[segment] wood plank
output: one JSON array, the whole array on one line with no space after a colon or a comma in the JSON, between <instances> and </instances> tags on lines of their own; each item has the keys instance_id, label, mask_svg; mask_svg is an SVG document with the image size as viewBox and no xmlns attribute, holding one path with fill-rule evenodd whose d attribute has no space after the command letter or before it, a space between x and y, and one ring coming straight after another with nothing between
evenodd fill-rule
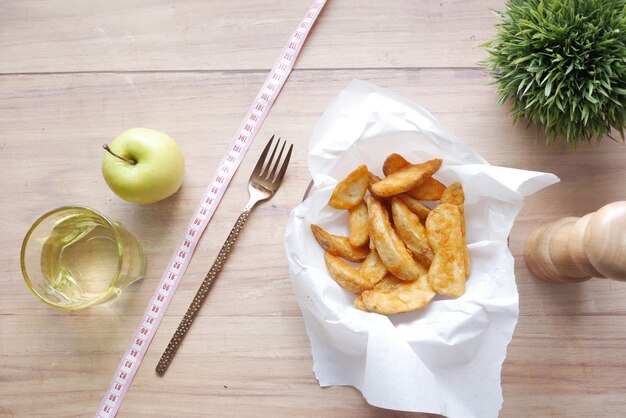
<instances>
[{"instance_id":1,"label":"wood plank","mask_svg":"<svg viewBox=\"0 0 626 418\"><path fill-rule=\"evenodd\" d=\"M622 411L626 327L624 323L626 288L617 282L597 280L577 285L556 286L536 281L529 275L522 258L522 244L532 227L565 215L582 215L611 201L625 198L619 182L606 180L625 176L626 167L623 146L609 141L574 152L561 147L547 148L520 127L513 127L505 109L496 105L496 97L484 71L475 69L383 69L369 70L295 71L233 182L203 240L123 408L121 416L198 415L240 416L258 412L258 416L417 416L371 408L353 388L320 389L312 374L309 344L292 292L283 250L283 228L289 212L299 201L309 181L305 149L316 122L332 98L355 76L402 93L430 110L444 125L495 164L538 170L553 170L563 182L528 199L511 236L511 249L515 257L522 315L503 370L504 416L618 416ZM0 239L0 281L7 303L0 304L0 329L4 338L0 339L0 390L4 395L0 414L20 416L37 414L88 415L94 411L182 229L266 72L246 72L32 75L0 76L0 143L4 173L0 178L0 208L6 219ZM29 294L21 279L17 248L30 223L46 210L68 203L88 204L125 223L143 243L149 256L148 278L127 289L118 303L68 314L46 307ZM107 189L100 175L101 145L126 127L149 126L171 133L180 143L187 159L185 187L173 198L149 207L122 202ZM296 143L296 152L283 188L271 202L260 207L251 218L184 347L165 379L156 379L152 369L247 198L246 180L265 139L274 131Z\"/></svg>"},{"instance_id":2,"label":"wood plank","mask_svg":"<svg viewBox=\"0 0 626 418\"><path fill-rule=\"evenodd\" d=\"M20 240L27 227L40 213L68 202L85 203L123 221L144 243L155 268L149 270L149 278L158 276L192 210L228 143L264 74L253 75L194 74L166 75L127 75L17 76L0 78L2 139L7 171L17 173L16 179L2 178L4 188L30 202L30 211L17 211L13 202L2 200L2 210L15 213L17 222L7 226L9 233L0 238L4 246ZM531 227L566 214L582 215L620 197L619 183L606 183L605 178L623 175L624 155L616 151L622 146L608 141L598 147L584 147L577 153L535 144L533 132L525 133L520 127L512 128L504 109L497 106L483 71L437 70L423 71L381 70L361 72L365 79L398 90L425 106L451 131L464 139L494 164L539 170L553 169L562 179L561 183L528 200L511 237L511 246L518 265L520 286L527 286L533 293L554 294L572 301L579 297L578 292L567 292L568 286L555 286L530 280L521 256L523 242ZM259 207L235 249L233 258L243 257L258 242L248 231L265 225L263 217L270 216L279 228L268 227L264 234L271 249L282 251L282 227L290 209L298 203L309 180L306 164L306 144L316 121L332 98L355 74L351 71L335 71L329 76L316 72L297 71L261 132L261 140L275 131L297 143L296 152L285 186L269 205ZM184 187L173 199L152 206L137 206L119 200L108 190L100 175L101 145L121 130L134 126L149 126L169 132L180 141L187 158L187 175ZM190 272L200 280L247 199L246 182L254 160L250 157L243 165L207 234L214 239L202 241ZM572 313L592 313L623 312L618 282L597 281L570 288L605 291L604 302L581 312L580 304L549 304L547 313L562 309ZM238 274L242 282L254 280L255 273L237 269L235 261L225 272ZM261 260L261 268L281 272L283 260ZM33 149L43 149L46 144L53 144L52 155L72 157L72 164L43 152L33 155ZM581 179L580 170L598 160L604 164ZM147 296L152 293L152 286L141 283L135 287ZM581 196L581 181L594 186L584 190L596 192ZM162 220L160 230L154 231L153 218ZM324 93L316 87L324 81L330 90ZM260 140L250 153L257 156L262 144ZM180 291L193 294L195 284ZM15 259L11 272L18 273L19 269ZM219 91L218 87L231 82L230 88ZM130 308L137 313L144 309L141 305ZM226 302L218 309L234 309ZM515 142L518 147L496 146ZM48 171L31 169L47 165ZM14 292L21 292L22 283L18 283ZM254 299L257 289L246 296ZM292 305L286 312L297 314ZM550 163L559 158L558 167ZM413 84L407 87L409 74ZM464 101L454 99L462 94Z\"/></svg>"},{"instance_id":3,"label":"wood plank","mask_svg":"<svg viewBox=\"0 0 626 418\"><path fill-rule=\"evenodd\" d=\"M311 370L307 338L301 318L273 316L241 316L234 317L212 316L210 323L195 324L192 336L186 340L181 352L164 378L156 378L153 369L160 355L157 349L150 350L124 406L122 416L188 415L219 411L221 416L239 416L253 410L261 416L317 416L324 413L337 418L359 411L359 416L406 416L366 406L356 390L349 388L319 389ZM501 416L618 416L624 403L618 402L626 393L623 378L626 365L624 350L626 318L610 316L582 317L531 317L521 316L503 371L504 408ZM94 329L100 328L99 318L93 317L65 329L56 328L59 333L65 332L65 347L53 348L58 339L52 333L45 342L40 339L51 326L35 320L28 329L16 329L6 325L11 321L2 316L0 324L4 330L15 332L12 343L25 347L25 351L11 353L11 362L0 369L0 381L11 412L17 416L55 411L55 415L89 415L103 388L98 378L110 374L112 360L108 350L124 350L123 338L115 338L103 349L93 347ZM176 327L180 318L169 315L163 325L168 328ZM41 341L36 348L32 346L33 341ZM36 397L40 401L33 405L31 400Z\"/></svg>"},{"instance_id":4,"label":"wood plank","mask_svg":"<svg viewBox=\"0 0 626 418\"><path fill-rule=\"evenodd\" d=\"M80 416L93 414L185 223L281 46L310 3L306 0L286 2L238 1L166 3L158 0L112 1L103 4L54 0L0 1L0 156L2 165L0 209L6 218L0 240L0 279L5 303L0 304L0 416ZM535 416L610 417L623 415L626 325L625 286L609 280L594 280L576 285L551 285L534 279L523 264L523 243L533 227L566 215L581 216L625 195L618 181L626 172L623 145L609 142L573 151L561 146L546 148L534 134L512 126L505 107L499 107L490 80L476 64L487 55L478 45L493 37L496 18L490 10L503 7L503 0L476 1L364 2L329 1L290 79L207 232L119 416L235 416L284 417L298 416L423 417L427 415L384 410L367 405L358 391L348 386L320 389L312 373L309 343L291 288L283 252L283 226L292 207L299 202L309 180L306 164L306 145L317 120L329 102L353 77L361 78L402 93L430 110L441 123L496 164L557 173L563 182L528 199L511 233L510 246L515 259L521 315L503 370L504 417ZM56 311L38 302L22 283L17 254L22 237L34 219L48 209L68 203L86 204L124 222L143 242L149 257L147 278L127 289L117 303L72 313ZM100 176L101 145L123 129L144 125L170 132L184 148L187 165L185 187L174 197L153 206L137 206L120 201L108 189ZM297 143L287 180L276 197L254 213L174 364L164 379L155 378L153 368L247 197L246 180L264 141L274 131Z\"/></svg>"},{"instance_id":5,"label":"wood plank","mask_svg":"<svg viewBox=\"0 0 626 418\"><path fill-rule=\"evenodd\" d=\"M624 378L626 367L624 348L626 340L623 330L626 323L623 315L573 316L548 315L544 316L527 316L521 315L504 365L502 378L505 402L502 412L502 417L536 416L549 417L604 417L621 416L623 409L623 398L626 393Z\"/></svg>"},{"instance_id":6,"label":"wood plank","mask_svg":"<svg viewBox=\"0 0 626 418\"><path fill-rule=\"evenodd\" d=\"M156 350L149 351L120 416L184 416L210 414L237 417L255 412L255 416L303 416L307 414L329 414L333 417L345 416L351 411L360 410L365 417L381 416L381 409L368 407L355 389L347 388L320 389L311 371L307 337L300 317L216 317L212 327L194 327L195 338L185 341L183 356L178 357L164 378L156 378L153 368L161 354ZM65 347L63 353L56 353L44 345L34 353L28 343L38 339L50 329L49 324L35 322L32 327L19 332L6 324L6 318L0 316L0 327L17 333L14 343L26 347L24 351L14 353L11 363L0 370L4 399L14 399L9 405L15 416L45 414L53 411L56 416L82 416L92 414L103 393L102 381L87 376L108 376L114 368L106 351L114 350L121 354L125 347L125 338L116 338L102 348L98 348L92 338L94 329L104 329L98 317L93 317L64 329L56 328L57 332L65 334ZM171 316L165 318L164 325L175 327L181 318ZM66 383L71 381L81 383L70 389ZM398 417L399 413L391 412L383 416ZM36 397L38 401L34 406L31 401ZM284 400L297 398L297 402Z\"/></svg>"},{"instance_id":7,"label":"wood plank","mask_svg":"<svg viewBox=\"0 0 626 418\"><path fill-rule=\"evenodd\" d=\"M270 69L278 53L310 5L310 0L268 2L263 0L215 1L209 2L197 0L180 3L170 3L157 0L124 1L114 0L105 3L27 0L18 2L3 1L0 17L0 73L98 71ZM329 1L297 64L297 68L460 67L474 67L487 55L479 46L493 35L496 18L490 10L503 7L502 0L379 2L364 2L356 0Z\"/></svg>"}]
</instances>

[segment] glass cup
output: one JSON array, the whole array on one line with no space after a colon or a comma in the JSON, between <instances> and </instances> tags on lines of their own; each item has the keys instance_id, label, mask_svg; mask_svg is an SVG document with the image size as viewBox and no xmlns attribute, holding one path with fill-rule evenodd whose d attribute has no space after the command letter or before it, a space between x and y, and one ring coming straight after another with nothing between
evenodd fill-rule
<instances>
[{"instance_id":1,"label":"glass cup","mask_svg":"<svg viewBox=\"0 0 626 418\"><path fill-rule=\"evenodd\" d=\"M20 259L22 272L28 288L45 303L58 308L69 310L75 310L99 304L119 296L125 287L143 277L145 273L146 261L142 247L135 237L127 231L121 223L110 219L92 209L85 207L72 206L54 209L40 217L31 227L23 240Z\"/></svg>"}]
</instances>

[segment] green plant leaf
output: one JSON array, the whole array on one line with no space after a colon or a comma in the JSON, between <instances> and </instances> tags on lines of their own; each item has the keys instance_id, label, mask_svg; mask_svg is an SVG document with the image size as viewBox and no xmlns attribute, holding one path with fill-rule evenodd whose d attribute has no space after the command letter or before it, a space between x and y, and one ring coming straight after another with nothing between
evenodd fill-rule
<instances>
[{"instance_id":1,"label":"green plant leaf","mask_svg":"<svg viewBox=\"0 0 626 418\"><path fill-rule=\"evenodd\" d=\"M544 93L546 97L550 96L552 85L553 79L548 79L548 80L545 87L544 92Z\"/></svg>"},{"instance_id":2,"label":"green plant leaf","mask_svg":"<svg viewBox=\"0 0 626 418\"><path fill-rule=\"evenodd\" d=\"M545 132L547 144L563 141L575 148L582 142L598 141L614 132L619 132L623 143L626 117L626 0L507 0L505 9L496 13L500 21L496 25L496 37L482 45L490 56L481 63L495 80L500 105L509 100L514 123L525 118L527 124L533 124Z\"/></svg>"}]
</instances>

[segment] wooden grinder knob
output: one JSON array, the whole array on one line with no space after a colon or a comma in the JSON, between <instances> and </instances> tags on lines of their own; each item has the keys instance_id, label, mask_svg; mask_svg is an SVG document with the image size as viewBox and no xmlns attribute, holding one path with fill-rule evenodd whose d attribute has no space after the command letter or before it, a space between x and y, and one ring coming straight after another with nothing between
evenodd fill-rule
<instances>
[{"instance_id":1,"label":"wooden grinder knob","mask_svg":"<svg viewBox=\"0 0 626 418\"><path fill-rule=\"evenodd\" d=\"M609 204L596 211L581 218L567 217L539 227L531 233L525 245L524 253L527 266L536 277L551 282L579 282L595 277L626 281L626 200Z\"/></svg>"}]
</instances>

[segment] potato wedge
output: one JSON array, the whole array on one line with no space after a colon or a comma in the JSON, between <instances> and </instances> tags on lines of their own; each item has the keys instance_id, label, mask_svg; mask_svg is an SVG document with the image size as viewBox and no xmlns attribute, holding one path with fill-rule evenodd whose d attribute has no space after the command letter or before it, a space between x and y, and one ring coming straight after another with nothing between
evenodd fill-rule
<instances>
[{"instance_id":1,"label":"potato wedge","mask_svg":"<svg viewBox=\"0 0 626 418\"><path fill-rule=\"evenodd\" d=\"M398 198L394 197L391 204L395 229L399 236L416 259L427 268L431 266L434 254L428 243L425 227L421 223L419 217L415 214Z\"/></svg>"},{"instance_id":2,"label":"potato wedge","mask_svg":"<svg viewBox=\"0 0 626 418\"><path fill-rule=\"evenodd\" d=\"M368 282L373 284L377 283L384 278L387 274L387 269L375 249L372 249L369 254L358 269L361 274L366 278Z\"/></svg>"},{"instance_id":3,"label":"potato wedge","mask_svg":"<svg viewBox=\"0 0 626 418\"><path fill-rule=\"evenodd\" d=\"M353 293L358 294L362 293L365 290L371 289L381 279L375 280L375 276L367 276L346 262L326 251L324 255L325 264L332 278L343 288Z\"/></svg>"},{"instance_id":4,"label":"potato wedge","mask_svg":"<svg viewBox=\"0 0 626 418\"><path fill-rule=\"evenodd\" d=\"M432 177L428 177L419 185L413 189L406 192L406 194L414 198L414 199L432 201L439 200L441 197L446 187L444 184Z\"/></svg>"},{"instance_id":5,"label":"potato wedge","mask_svg":"<svg viewBox=\"0 0 626 418\"><path fill-rule=\"evenodd\" d=\"M369 177L368 176L368 170L365 165L361 165L353 171L343 180L337 184L333 192L329 201L329 205L337 209L350 209L358 205L362 200L367 190Z\"/></svg>"},{"instance_id":6,"label":"potato wedge","mask_svg":"<svg viewBox=\"0 0 626 418\"><path fill-rule=\"evenodd\" d=\"M359 310L367 312L367 309L363 303L361 295L359 295L354 301L354 306Z\"/></svg>"},{"instance_id":7,"label":"potato wedge","mask_svg":"<svg viewBox=\"0 0 626 418\"><path fill-rule=\"evenodd\" d=\"M313 233L320 246L326 251L335 256L341 257L351 261L356 262L364 260L369 253L369 248L365 247L356 247L349 243L349 239L346 237L330 234L317 225L312 224L311 227Z\"/></svg>"},{"instance_id":8,"label":"potato wedge","mask_svg":"<svg viewBox=\"0 0 626 418\"><path fill-rule=\"evenodd\" d=\"M349 210L349 240L351 244L358 247L367 244L369 241L368 226L368 221L367 206L362 200L358 205Z\"/></svg>"},{"instance_id":9,"label":"potato wedge","mask_svg":"<svg viewBox=\"0 0 626 418\"><path fill-rule=\"evenodd\" d=\"M391 153L385 160L383 164L383 173L386 177L397 171L412 164L401 155L396 153Z\"/></svg>"},{"instance_id":10,"label":"potato wedge","mask_svg":"<svg viewBox=\"0 0 626 418\"><path fill-rule=\"evenodd\" d=\"M436 293L429 284L427 275L423 275L416 280L408 282L400 280L391 275L387 275L383 280L376 285L370 290L364 291L355 302L355 306L359 309L386 315L412 311L419 309L425 306L435 297Z\"/></svg>"},{"instance_id":11,"label":"potato wedge","mask_svg":"<svg viewBox=\"0 0 626 418\"><path fill-rule=\"evenodd\" d=\"M431 209L417 200L409 196L409 195L405 193L403 194L399 194L394 197L399 199L414 213L419 217L421 221L425 221L427 219L428 215L431 211Z\"/></svg>"},{"instance_id":12,"label":"potato wedge","mask_svg":"<svg viewBox=\"0 0 626 418\"><path fill-rule=\"evenodd\" d=\"M447 219L453 217L450 212L451 211L450 206L456 207L456 205L448 204L440 204L432 211L430 213L425 223L427 238L429 244L432 250L436 253L439 249L447 227L454 222L452 219Z\"/></svg>"},{"instance_id":13,"label":"potato wedge","mask_svg":"<svg viewBox=\"0 0 626 418\"><path fill-rule=\"evenodd\" d=\"M463 189L461 183L456 182L449 185L445 190L441 197L440 203L448 203L453 204L458 206L462 206L465 200L464 195Z\"/></svg>"},{"instance_id":14,"label":"potato wedge","mask_svg":"<svg viewBox=\"0 0 626 418\"><path fill-rule=\"evenodd\" d=\"M445 185L432 177L427 177L423 183L410 190L405 193L415 199L422 200L439 200L446 188ZM383 165L383 173L387 176L407 166L412 164L399 154L395 153L388 156Z\"/></svg>"},{"instance_id":15,"label":"potato wedge","mask_svg":"<svg viewBox=\"0 0 626 418\"><path fill-rule=\"evenodd\" d=\"M465 291L465 279L464 248L461 227L461 219L459 207L447 202L436 207L431 213L426 221L426 228L428 241L435 254L428 275L429 283L437 293L448 296L462 296Z\"/></svg>"},{"instance_id":16,"label":"potato wedge","mask_svg":"<svg viewBox=\"0 0 626 418\"><path fill-rule=\"evenodd\" d=\"M373 184L380 182L382 179L378 176L370 172L368 174L368 190L372 195L378 199L384 199L384 197L376 195L376 194L372 189Z\"/></svg>"},{"instance_id":17,"label":"potato wedge","mask_svg":"<svg viewBox=\"0 0 626 418\"><path fill-rule=\"evenodd\" d=\"M434 159L421 164L415 164L404 167L386 177L386 178L372 185L372 191L379 196L387 197L408 191L420 184L438 170L442 163L442 159Z\"/></svg>"},{"instance_id":18,"label":"potato wedge","mask_svg":"<svg viewBox=\"0 0 626 418\"><path fill-rule=\"evenodd\" d=\"M413 258L401 240L391 226L387 212L381 203L373 197L368 195L366 198L366 203L368 207L368 225L370 238L374 243L376 249L381 259L389 271L402 280L414 280L418 279L422 269Z\"/></svg>"},{"instance_id":19,"label":"potato wedge","mask_svg":"<svg viewBox=\"0 0 626 418\"><path fill-rule=\"evenodd\" d=\"M448 186L442 195L440 203L450 203L458 206L461 218L461 226L464 250L464 260L466 279L470 274L470 260L466 237L466 228L464 212L464 204L465 198L462 186L460 183L456 182Z\"/></svg>"}]
</instances>

